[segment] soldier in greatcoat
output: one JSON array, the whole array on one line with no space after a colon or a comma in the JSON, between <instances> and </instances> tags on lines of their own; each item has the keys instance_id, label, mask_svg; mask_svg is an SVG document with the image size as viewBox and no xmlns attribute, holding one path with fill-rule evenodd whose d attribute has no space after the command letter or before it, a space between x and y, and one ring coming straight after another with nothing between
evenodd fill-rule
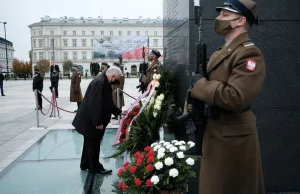
<instances>
[{"instance_id":1,"label":"soldier in greatcoat","mask_svg":"<svg viewBox=\"0 0 300 194\"><path fill-rule=\"evenodd\" d=\"M151 63L151 64L148 68L145 75L142 77L141 81L141 83L142 81L147 89L148 84L153 80L153 76L155 73L159 73L158 70L158 68L161 64L158 59L160 58L161 54L158 50L154 49L153 49L148 57L148 59Z\"/></svg>"},{"instance_id":2,"label":"soldier in greatcoat","mask_svg":"<svg viewBox=\"0 0 300 194\"><path fill-rule=\"evenodd\" d=\"M77 66L73 66L74 71L72 76L71 78L70 95L70 102L77 102L78 109L79 109L83 98L81 89L80 85L81 81L81 74L80 74ZM79 110L74 111L76 112Z\"/></svg>"},{"instance_id":3,"label":"soldier in greatcoat","mask_svg":"<svg viewBox=\"0 0 300 194\"><path fill-rule=\"evenodd\" d=\"M258 15L256 3L250 0L228 0L223 6L215 8L221 14L216 18L214 28L217 35L222 36L225 40L225 44L214 53L209 60L207 69L208 79L204 78L199 79L191 91L191 97L207 103L207 109L206 113L208 117L207 123L204 134L200 172L200 187L199 189L201 194L265 194L260 148L255 116L251 110L251 105L262 89L265 77L265 64L264 57L260 49L256 47L249 37L248 32L253 24L258 24Z\"/></svg>"}]
</instances>

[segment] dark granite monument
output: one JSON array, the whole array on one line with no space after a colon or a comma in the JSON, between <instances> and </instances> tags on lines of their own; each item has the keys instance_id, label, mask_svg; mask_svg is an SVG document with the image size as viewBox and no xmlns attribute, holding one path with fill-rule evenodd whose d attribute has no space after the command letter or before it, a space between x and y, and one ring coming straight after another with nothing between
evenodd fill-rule
<instances>
[{"instance_id":1,"label":"dark granite monument","mask_svg":"<svg viewBox=\"0 0 300 194\"><path fill-rule=\"evenodd\" d=\"M265 186L267 192L289 192L293 191L300 192L300 102L300 37L298 33L300 30L300 1L296 0L282 1L283 0L263 1L257 0L260 20L259 26L254 26L250 34L253 41L262 51L265 57L266 67L266 76L263 88L261 93L252 106L252 110L256 114L261 150L264 174ZM183 108L186 91L188 90L191 74L196 68L196 45L199 39L199 34L198 27L195 23L194 10L194 0L164 0L164 66L176 74L177 80L177 95L178 105ZM214 20L218 13L215 11L215 7L223 4L224 0L200 0L200 4L202 8L202 40L207 46L208 59L214 51L225 42L216 35L213 29ZM188 138L186 134L182 139L186 140ZM186 132L180 131L181 136ZM191 191L188 193L196 193Z\"/></svg>"}]
</instances>

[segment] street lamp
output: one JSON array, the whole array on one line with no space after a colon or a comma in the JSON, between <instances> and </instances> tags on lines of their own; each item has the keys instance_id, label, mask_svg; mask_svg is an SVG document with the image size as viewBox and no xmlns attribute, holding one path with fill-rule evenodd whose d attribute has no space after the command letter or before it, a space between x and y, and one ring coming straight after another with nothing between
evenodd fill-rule
<instances>
[{"instance_id":1,"label":"street lamp","mask_svg":"<svg viewBox=\"0 0 300 194\"><path fill-rule=\"evenodd\" d=\"M9 78L8 65L8 58L7 47L6 32L6 26L5 25L8 23L6 22L0 22L1 23L3 23L4 24L5 39L6 43L5 41L6 49L5 47L6 51L6 58L7 72L7 78Z\"/></svg>"}]
</instances>

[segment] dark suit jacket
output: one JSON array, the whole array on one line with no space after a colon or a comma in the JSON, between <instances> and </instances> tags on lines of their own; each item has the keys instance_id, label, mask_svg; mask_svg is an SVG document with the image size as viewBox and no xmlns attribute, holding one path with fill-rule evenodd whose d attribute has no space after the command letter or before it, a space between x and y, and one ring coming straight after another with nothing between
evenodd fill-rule
<instances>
[{"instance_id":1,"label":"dark suit jacket","mask_svg":"<svg viewBox=\"0 0 300 194\"><path fill-rule=\"evenodd\" d=\"M44 78L40 75L38 75L34 77L33 80L33 90L38 89L36 90L42 91L43 89L43 84Z\"/></svg>"},{"instance_id":2,"label":"dark suit jacket","mask_svg":"<svg viewBox=\"0 0 300 194\"><path fill-rule=\"evenodd\" d=\"M104 134L104 130L96 129L96 126L103 125L105 129L111 118L111 114L114 114L116 116L120 114L122 111L113 104L112 95L112 89L105 74L101 74L101 75L93 80L89 85L86 92L79 109L72 123L72 124L77 132L87 137L101 139Z\"/></svg>"}]
</instances>

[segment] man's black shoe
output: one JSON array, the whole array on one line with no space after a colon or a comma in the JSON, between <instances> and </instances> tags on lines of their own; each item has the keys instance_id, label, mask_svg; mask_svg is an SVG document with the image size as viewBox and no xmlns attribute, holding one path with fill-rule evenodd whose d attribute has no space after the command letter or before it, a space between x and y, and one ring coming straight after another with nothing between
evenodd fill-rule
<instances>
[{"instance_id":1,"label":"man's black shoe","mask_svg":"<svg viewBox=\"0 0 300 194\"><path fill-rule=\"evenodd\" d=\"M3 95L1 96L5 96L7 95Z\"/></svg>"},{"instance_id":2,"label":"man's black shoe","mask_svg":"<svg viewBox=\"0 0 300 194\"><path fill-rule=\"evenodd\" d=\"M112 173L112 170L108 170L105 169L101 170L95 173L102 174L108 174Z\"/></svg>"}]
</instances>

